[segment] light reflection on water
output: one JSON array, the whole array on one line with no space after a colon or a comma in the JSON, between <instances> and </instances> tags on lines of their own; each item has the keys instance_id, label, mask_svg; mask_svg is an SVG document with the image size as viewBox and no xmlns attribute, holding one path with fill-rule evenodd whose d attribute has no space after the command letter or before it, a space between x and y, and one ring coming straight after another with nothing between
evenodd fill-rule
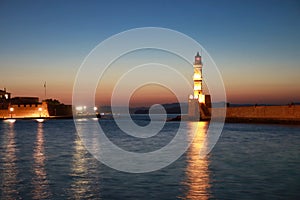
<instances>
[{"instance_id":1,"label":"light reflection on water","mask_svg":"<svg viewBox=\"0 0 300 200\"><path fill-rule=\"evenodd\" d=\"M17 152L15 138L14 125L13 123L9 123L4 125L8 127L6 127L6 132L4 132L3 143L4 151L1 157L3 161L3 168L2 181L1 179L2 185L1 183L2 191L0 200L1 199L14 199L18 197L19 197L19 193L17 189L17 185L18 183L17 179L18 169L16 165L17 158L16 155L16 150Z\"/></svg>"},{"instance_id":2,"label":"light reflection on water","mask_svg":"<svg viewBox=\"0 0 300 200\"><path fill-rule=\"evenodd\" d=\"M34 163L33 164L33 176L32 181L33 189L32 196L33 194L33 199L44 199L48 198L52 195L51 194L47 177L47 173L45 169L45 159L46 159L45 155L44 144L44 140L43 123L38 123L36 138L33 156Z\"/></svg>"},{"instance_id":3,"label":"light reflection on water","mask_svg":"<svg viewBox=\"0 0 300 200\"><path fill-rule=\"evenodd\" d=\"M198 131L190 148L181 158L166 168L154 172L143 174L132 174L120 172L109 168L98 162L85 148L80 139L76 134L73 120L49 120L39 124L34 121L18 121L14 123L0 122L0 199L177 199L232 199L238 196L241 199L254 199L258 197L265 199L300 199L299 190L300 176L299 165L300 161L299 156L300 126L292 126L261 125L241 124L227 124L221 137L217 144L209 155L203 158L199 157L200 149L206 148L206 132L208 124L204 122L187 123L187 131L191 130L194 126L198 126ZM134 143L130 140L119 137L118 130L111 126L109 121L104 121L112 138L121 144L144 148L138 142ZM176 130L176 122L169 122L165 133L152 144L156 145L162 141L165 145L170 138L169 134Z\"/></svg>"},{"instance_id":4,"label":"light reflection on water","mask_svg":"<svg viewBox=\"0 0 300 200\"><path fill-rule=\"evenodd\" d=\"M75 178L71 185L71 191L72 199L82 199L88 191L88 185L91 184L88 179L83 178L87 175L88 170L88 166L87 159L85 159L86 155L86 150L79 137L76 137L76 139L74 143L74 149L75 149L73 157L72 166L72 171L71 176Z\"/></svg>"},{"instance_id":5,"label":"light reflection on water","mask_svg":"<svg viewBox=\"0 0 300 200\"><path fill-rule=\"evenodd\" d=\"M99 184L101 183L99 179L101 178L100 174L99 162L91 156L84 146L82 140L76 135L74 143L74 150L71 168L71 172L70 176L72 177L72 182L70 186L70 192L71 199L83 199L87 198L96 199L100 199L100 188Z\"/></svg>"},{"instance_id":6,"label":"light reflection on water","mask_svg":"<svg viewBox=\"0 0 300 200\"><path fill-rule=\"evenodd\" d=\"M186 156L187 162L187 166L185 170L186 176L185 181L182 183L187 186L187 191L185 197L182 199L203 200L209 199L210 196L209 191L210 186L209 181L210 177L209 176L208 164L209 166L208 156L200 158L200 151L204 149L201 148L206 148L206 140L205 142L207 131L208 122L196 122L188 124L190 130L197 130L193 139L191 135L190 140L194 139L189 149Z\"/></svg>"}]
</instances>

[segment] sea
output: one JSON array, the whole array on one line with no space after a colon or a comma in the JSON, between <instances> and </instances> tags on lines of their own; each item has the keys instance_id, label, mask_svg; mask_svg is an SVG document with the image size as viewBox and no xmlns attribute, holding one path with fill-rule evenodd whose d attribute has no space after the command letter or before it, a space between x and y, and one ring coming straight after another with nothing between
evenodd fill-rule
<instances>
[{"instance_id":1,"label":"sea","mask_svg":"<svg viewBox=\"0 0 300 200\"><path fill-rule=\"evenodd\" d=\"M152 171L144 173L131 173L117 170L103 164L92 155L85 147L77 133L73 119L62 119L58 120L47 120L40 122L33 120L16 120L14 123L0 120L0 199L122 199L220 199L300 199L300 126L293 125L226 123L219 139L212 150L205 156L199 156L199 144L207 132L208 122L167 122L155 142L149 142L154 150L161 148L173 138L180 123L184 123L184 127L188 128L198 123L202 127L186 152L168 166ZM141 151L144 145L139 144L142 140L134 141L133 137L125 138L112 119L99 119L99 124L105 127L105 132L113 142L125 149L133 151ZM146 126L149 121L148 117L132 116L137 125Z\"/></svg>"}]
</instances>

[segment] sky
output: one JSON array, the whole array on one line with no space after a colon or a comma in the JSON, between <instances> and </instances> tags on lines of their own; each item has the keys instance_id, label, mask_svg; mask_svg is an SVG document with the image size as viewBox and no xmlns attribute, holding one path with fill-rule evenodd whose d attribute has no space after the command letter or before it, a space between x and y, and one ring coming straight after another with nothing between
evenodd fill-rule
<instances>
[{"instance_id":1,"label":"sky","mask_svg":"<svg viewBox=\"0 0 300 200\"><path fill-rule=\"evenodd\" d=\"M111 36L130 29L144 27L162 27L182 32L197 41L206 49L217 65L223 78L228 102L233 103L261 103L284 104L300 101L300 4L298 0L246 1L195 1L181 1L175 0L171 1L133 1L12 1L0 0L0 88L5 88L15 96L37 96L41 98L55 98L66 104L72 104L72 90L77 71L86 56L101 42ZM154 86L152 90L161 102L166 103L174 100L170 92L165 88L165 93ZM143 103L143 94L148 94L152 87L146 87L138 90L135 96L139 105ZM106 95L95 98L102 104L110 103ZM46 80L47 92L45 97L43 84ZM191 55L190 61L192 63L195 55ZM190 66L187 73L191 70Z\"/></svg>"}]
</instances>

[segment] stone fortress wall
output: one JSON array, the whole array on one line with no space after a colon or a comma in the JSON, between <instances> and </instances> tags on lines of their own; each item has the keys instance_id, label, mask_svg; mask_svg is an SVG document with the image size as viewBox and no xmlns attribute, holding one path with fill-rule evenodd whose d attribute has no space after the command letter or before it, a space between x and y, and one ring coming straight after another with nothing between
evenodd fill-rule
<instances>
[{"instance_id":1,"label":"stone fortress wall","mask_svg":"<svg viewBox=\"0 0 300 200\"><path fill-rule=\"evenodd\" d=\"M45 102L41 102L43 103L33 104L27 104L11 105L7 108L9 109L0 109L0 118L4 118L2 119L9 118L34 118L45 117L49 117L48 109L47 107L47 103Z\"/></svg>"}]
</instances>

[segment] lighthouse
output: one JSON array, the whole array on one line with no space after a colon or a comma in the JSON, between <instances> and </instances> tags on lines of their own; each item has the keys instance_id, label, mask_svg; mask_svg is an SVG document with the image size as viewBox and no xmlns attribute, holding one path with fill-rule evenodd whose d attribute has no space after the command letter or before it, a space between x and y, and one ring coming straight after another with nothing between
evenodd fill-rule
<instances>
[{"instance_id":1,"label":"lighthouse","mask_svg":"<svg viewBox=\"0 0 300 200\"><path fill-rule=\"evenodd\" d=\"M205 103L205 97L202 90L203 86L202 88L202 60L200 54L199 56L199 52L198 51L196 57L195 55L194 68L194 76L193 74L194 89L193 87L194 92L193 99L197 99L199 103Z\"/></svg>"},{"instance_id":2,"label":"lighthouse","mask_svg":"<svg viewBox=\"0 0 300 200\"><path fill-rule=\"evenodd\" d=\"M210 117L210 113L208 109L210 105L210 97L209 95L205 95L203 91L203 83L202 68L203 66L201 54L200 56L198 51L197 53L194 62L193 66L194 70L193 79L193 94L190 95L188 101L188 113L189 119L198 121L199 120L207 119Z\"/></svg>"}]
</instances>

